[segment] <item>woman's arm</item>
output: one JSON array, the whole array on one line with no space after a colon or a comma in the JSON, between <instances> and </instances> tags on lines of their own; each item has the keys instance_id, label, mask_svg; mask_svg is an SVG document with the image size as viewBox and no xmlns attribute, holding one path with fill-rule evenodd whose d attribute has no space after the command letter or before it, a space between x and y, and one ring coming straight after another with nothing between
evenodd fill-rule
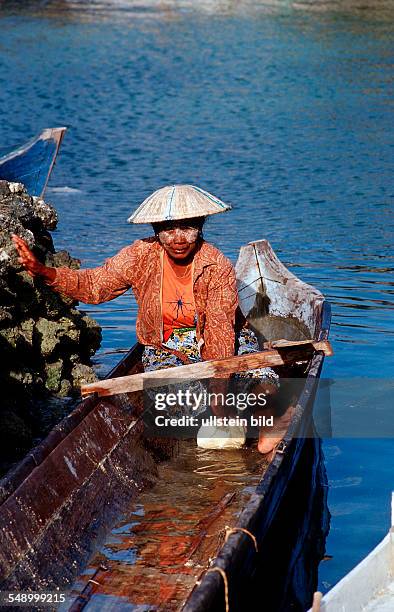
<instances>
[{"instance_id":1,"label":"woman's arm","mask_svg":"<svg viewBox=\"0 0 394 612\"><path fill-rule=\"evenodd\" d=\"M234 355L235 345L235 314L238 304L238 296L237 292L235 271L230 261L222 254L222 260L212 273L208 289L207 301L204 331L204 343L202 347L202 356L204 360L225 358Z\"/></svg>"},{"instance_id":2,"label":"woman's arm","mask_svg":"<svg viewBox=\"0 0 394 612\"><path fill-rule=\"evenodd\" d=\"M82 302L95 304L111 300L127 291L132 285L133 255L133 247L129 246L123 249L115 256L107 260L103 266L91 269L75 270L68 268L53 268L43 265L33 254L24 240L17 236L13 235L13 240L19 254L19 261L31 276L41 276L46 283L54 290Z\"/></svg>"},{"instance_id":3,"label":"woman's arm","mask_svg":"<svg viewBox=\"0 0 394 612\"><path fill-rule=\"evenodd\" d=\"M235 314L238 304L238 298L235 271L230 261L222 255L221 260L212 273L208 289L207 301L204 331L204 343L201 350L203 360L224 358L234 355L235 347ZM209 391L212 395L211 408L215 416L229 416L231 410L223 404L222 399L226 397L228 384L228 375L210 380Z\"/></svg>"}]
</instances>

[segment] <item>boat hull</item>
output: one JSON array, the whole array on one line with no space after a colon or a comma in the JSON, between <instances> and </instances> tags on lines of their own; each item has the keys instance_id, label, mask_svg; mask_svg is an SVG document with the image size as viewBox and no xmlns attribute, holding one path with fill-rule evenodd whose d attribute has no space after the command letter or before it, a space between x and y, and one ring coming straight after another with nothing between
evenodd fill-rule
<instances>
[{"instance_id":1,"label":"boat hull","mask_svg":"<svg viewBox=\"0 0 394 612\"><path fill-rule=\"evenodd\" d=\"M10 182L18 182L23 183L28 193L32 196L43 196L61 143L65 132L67 128L61 127L59 128L49 128L44 130L40 135L14 151L0 158L0 180L6 180Z\"/></svg>"}]
</instances>

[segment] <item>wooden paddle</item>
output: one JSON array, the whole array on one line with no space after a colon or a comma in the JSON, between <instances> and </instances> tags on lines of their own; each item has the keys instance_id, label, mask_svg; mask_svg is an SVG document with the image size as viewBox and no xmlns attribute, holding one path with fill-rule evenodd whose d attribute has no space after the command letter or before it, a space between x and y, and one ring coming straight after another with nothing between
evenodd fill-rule
<instances>
[{"instance_id":1,"label":"wooden paddle","mask_svg":"<svg viewBox=\"0 0 394 612\"><path fill-rule=\"evenodd\" d=\"M103 396L139 391L145 388L152 388L183 380L197 380L218 377L255 368L276 366L290 364L307 358L315 351L320 351L329 356L333 355L332 347L328 341L292 341L280 340L269 344L274 347L267 350L218 360L205 361L176 367L124 376L110 379L106 379L81 386L81 395L84 396L93 393Z\"/></svg>"}]
</instances>

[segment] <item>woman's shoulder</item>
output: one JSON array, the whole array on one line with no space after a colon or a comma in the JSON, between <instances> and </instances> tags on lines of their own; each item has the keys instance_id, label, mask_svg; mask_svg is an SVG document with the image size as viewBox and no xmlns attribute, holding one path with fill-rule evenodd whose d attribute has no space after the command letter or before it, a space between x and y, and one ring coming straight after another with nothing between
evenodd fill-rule
<instances>
[{"instance_id":1,"label":"woman's shoulder","mask_svg":"<svg viewBox=\"0 0 394 612\"><path fill-rule=\"evenodd\" d=\"M204 240L199 251L199 256L201 257L202 261L208 264L215 264L220 267L233 268L231 261L224 255L222 251L213 245L205 241Z\"/></svg>"},{"instance_id":2,"label":"woman's shoulder","mask_svg":"<svg viewBox=\"0 0 394 612\"><path fill-rule=\"evenodd\" d=\"M153 237L147 237L149 238L138 239L129 245L122 248L120 252L129 255L145 255L150 252L157 251L158 247L157 240Z\"/></svg>"}]
</instances>

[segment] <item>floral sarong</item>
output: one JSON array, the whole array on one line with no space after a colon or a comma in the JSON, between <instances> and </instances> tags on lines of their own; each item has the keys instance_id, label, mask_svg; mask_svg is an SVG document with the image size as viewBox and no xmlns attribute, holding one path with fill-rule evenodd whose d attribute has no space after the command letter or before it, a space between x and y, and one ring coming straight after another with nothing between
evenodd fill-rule
<instances>
[{"instance_id":1,"label":"floral sarong","mask_svg":"<svg viewBox=\"0 0 394 612\"><path fill-rule=\"evenodd\" d=\"M195 328L175 329L165 344L170 349L182 352L193 363L202 361L196 336ZM142 359L145 372L185 365L183 361L176 355L160 347L145 346ZM242 385L242 391L246 392L252 389L255 384L265 381L279 388L279 376L271 367L263 367L249 370L235 374L234 382L239 390ZM242 355L260 351L256 336L251 329L243 328L237 336L237 354ZM175 392L179 389L188 389L193 393L199 394L205 390L204 381L188 381L184 383L170 384L166 387L148 390L148 395L154 397L154 392ZM198 416L209 407L203 404L197 409L183 411L183 415L188 413ZM169 380L172 377L169 372ZM178 412L174 410L174 415Z\"/></svg>"},{"instance_id":2,"label":"floral sarong","mask_svg":"<svg viewBox=\"0 0 394 612\"><path fill-rule=\"evenodd\" d=\"M193 363L202 361L196 337L195 328L183 328L179 329L175 329L164 346L181 352L187 356L189 360ZM168 351L163 348L150 346L145 346L144 352L142 358L144 371L150 371L183 365L185 364L179 357ZM237 355L242 355L260 351L256 336L253 331L247 328L243 328L237 336ZM242 378L251 378L268 381L279 387L279 375L270 367L252 369L239 373L235 376Z\"/></svg>"}]
</instances>

